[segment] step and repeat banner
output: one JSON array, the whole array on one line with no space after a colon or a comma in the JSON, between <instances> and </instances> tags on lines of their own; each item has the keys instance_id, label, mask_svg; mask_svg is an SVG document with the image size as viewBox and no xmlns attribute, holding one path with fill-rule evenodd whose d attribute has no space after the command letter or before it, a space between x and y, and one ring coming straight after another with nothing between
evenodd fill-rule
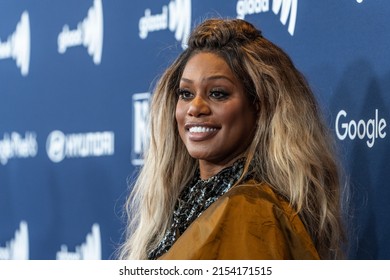
<instances>
[{"instance_id":1,"label":"step and repeat banner","mask_svg":"<svg viewBox=\"0 0 390 280\"><path fill-rule=\"evenodd\" d=\"M0 0L0 259L115 259L115 251L123 237L124 221L122 206L129 191L128 181L135 177L142 162L142 153L148 140L147 119L152 88L161 73L185 47L185 39L193 26L210 17L226 17L246 19L262 30L265 36L286 50L312 86L340 149L340 157L349 181L348 206L350 248L348 254L349 259L390 259L390 131L390 3L385 0L214 0L162 0L158 1L54 0Z\"/></svg>"}]
</instances>

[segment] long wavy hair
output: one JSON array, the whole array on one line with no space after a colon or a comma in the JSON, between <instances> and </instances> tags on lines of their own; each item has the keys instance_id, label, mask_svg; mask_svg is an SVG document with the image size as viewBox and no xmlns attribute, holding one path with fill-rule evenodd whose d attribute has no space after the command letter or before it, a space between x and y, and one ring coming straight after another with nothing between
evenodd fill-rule
<instances>
[{"instance_id":1,"label":"long wavy hair","mask_svg":"<svg viewBox=\"0 0 390 280\"><path fill-rule=\"evenodd\" d=\"M161 240L170 224L175 203L183 187L192 177L198 165L197 161L190 157L178 133L175 112L179 83L186 63L195 53L208 52L218 55L225 60L239 80L243 82L244 90L255 104L258 109L257 127L252 141L247 149L244 173L251 167L257 180L267 183L275 192L284 197L299 214L310 235L321 258L326 259L340 258L343 235L342 217L340 207L340 178L331 135L321 117L318 105L311 90L302 74L296 69L288 55L280 48L262 36L261 32L248 22L237 19L208 19L195 28L189 37L188 46L165 72L157 83L151 102L150 127L150 143L145 156L144 165L134 183L132 192L127 201L126 208L129 222L126 234L126 240L119 250L119 259L146 259L148 254ZM242 179L235 184L243 184Z\"/></svg>"}]
</instances>

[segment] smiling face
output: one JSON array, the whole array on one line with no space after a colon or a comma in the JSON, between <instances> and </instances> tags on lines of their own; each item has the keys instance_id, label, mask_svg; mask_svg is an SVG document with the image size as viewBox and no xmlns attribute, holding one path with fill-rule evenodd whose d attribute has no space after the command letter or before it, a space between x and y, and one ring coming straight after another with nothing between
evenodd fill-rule
<instances>
[{"instance_id":1,"label":"smiling face","mask_svg":"<svg viewBox=\"0 0 390 280\"><path fill-rule=\"evenodd\" d=\"M256 112L253 105L249 101L242 84L234 75L226 62L216 54L203 52L195 55L186 63L179 85L179 97L176 108L176 119L180 136L191 156L199 160L201 178L207 178L215 174L225 167L230 165L245 152L253 137L253 132L256 125Z\"/></svg>"}]
</instances>

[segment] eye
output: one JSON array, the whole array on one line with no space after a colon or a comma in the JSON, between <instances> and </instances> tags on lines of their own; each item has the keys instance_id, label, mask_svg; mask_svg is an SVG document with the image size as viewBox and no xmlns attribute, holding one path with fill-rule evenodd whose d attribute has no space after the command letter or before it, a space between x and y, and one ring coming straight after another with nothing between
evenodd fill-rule
<instances>
[{"instance_id":1,"label":"eye","mask_svg":"<svg viewBox=\"0 0 390 280\"><path fill-rule=\"evenodd\" d=\"M221 89L214 89L210 91L210 97L211 97L217 100L223 100L227 99L229 95L225 90Z\"/></svg>"},{"instance_id":2,"label":"eye","mask_svg":"<svg viewBox=\"0 0 390 280\"><path fill-rule=\"evenodd\" d=\"M189 90L180 88L177 91L177 92L179 99L184 100L189 100L193 98L193 95Z\"/></svg>"}]
</instances>

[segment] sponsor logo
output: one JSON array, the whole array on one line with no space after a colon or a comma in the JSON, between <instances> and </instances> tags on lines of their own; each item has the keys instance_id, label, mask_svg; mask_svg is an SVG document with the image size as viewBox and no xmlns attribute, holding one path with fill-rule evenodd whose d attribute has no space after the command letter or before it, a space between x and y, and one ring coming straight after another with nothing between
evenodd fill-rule
<instances>
[{"instance_id":1,"label":"sponsor logo","mask_svg":"<svg viewBox=\"0 0 390 280\"><path fill-rule=\"evenodd\" d=\"M86 241L80 245L75 247L75 251L69 251L67 245L62 244L60 251L57 252L56 257L57 260L101 260L101 239L100 228L99 224L95 223L92 227L91 233L88 233L86 237Z\"/></svg>"},{"instance_id":2,"label":"sponsor logo","mask_svg":"<svg viewBox=\"0 0 390 280\"><path fill-rule=\"evenodd\" d=\"M297 14L298 0L272 0L272 10L275 15L278 15L280 12L280 22L284 25L286 25L288 20L288 31L293 37L295 29ZM259 14L265 12L269 12L270 8L270 0L238 0L236 6L237 18L244 19L246 15Z\"/></svg>"},{"instance_id":3,"label":"sponsor logo","mask_svg":"<svg viewBox=\"0 0 390 280\"><path fill-rule=\"evenodd\" d=\"M29 244L28 227L27 222L21 220L19 227L15 232L15 237L8 242L7 241L5 247L0 247L0 260L29 260Z\"/></svg>"},{"instance_id":4,"label":"sponsor logo","mask_svg":"<svg viewBox=\"0 0 390 280\"><path fill-rule=\"evenodd\" d=\"M373 147L377 139L384 139L387 133L385 130L387 126L387 121L383 118L379 118L379 111L377 108L375 111L375 116L371 119L365 120L361 119L357 121L352 119L349 119L346 111L342 110L338 112L335 123L336 134L339 140L344 140L348 138L351 140L359 139L362 140L367 139L366 143L369 148Z\"/></svg>"},{"instance_id":5,"label":"sponsor logo","mask_svg":"<svg viewBox=\"0 0 390 280\"><path fill-rule=\"evenodd\" d=\"M57 42L58 44L58 52L63 55L69 47L83 46L87 48L89 55L93 57L93 61L96 65L100 64L102 55L103 41L103 9L101 0L94 0L93 6L88 10L88 15L83 21L78 23L76 30L70 30L69 25L64 25L62 31L59 33Z\"/></svg>"},{"instance_id":6,"label":"sponsor logo","mask_svg":"<svg viewBox=\"0 0 390 280\"><path fill-rule=\"evenodd\" d=\"M2 165L6 165L10 159L15 158L27 158L31 157L31 158L36 156L38 152L38 144L36 139L37 137L35 132L26 132L24 137L17 132L13 132L9 134L4 132L3 139L0 139L0 162Z\"/></svg>"},{"instance_id":7,"label":"sponsor logo","mask_svg":"<svg viewBox=\"0 0 390 280\"><path fill-rule=\"evenodd\" d=\"M60 162L66 158L78 158L93 157L110 156L114 155L115 145L115 134L111 131L98 132L78 133L65 135L62 131L56 130L49 133L46 143L46 148L47 154L50 160L57 163Z\"/></svg>"},{"instance_id":8,"label":"sponsor logo","mask_svg":"<svg viewBox=\"0 0 390 280\"><path fill-rule=\"evenodd\" d=\"M191 0L171 0L168 5L162 6L162 12L159 14L152 14L151 9L145 9L144 16L140 18L139 23L139 37L142 39L146 39L151 31L152 32L169 29L170 31L175 33L175 39L180 42L183 48L185 48L188 37L190 33L191 25Z\"/></svg>"},{"instance_id":9,"label":"sponsor logo","mask_svg":"<svg viewBox=\"0 0 390 280\"><path fill-rule=\"evenodd\" d=\"M16 60L16 65L20 69L22 76L27 76L29 71L30 55L30 23L28 11L24 11L21 16L20 20L17 24L15 32L11 34L5 42L0 41L0 59L4 59L11 58Z\"/></svg>"},{"instance_id":10,"label":"sponsor logo","mask_svg":"<svg viewBox=\"0 0 390 280\"><path fill-rule=\"evenodd\" d=\"M148 92L144 93L139 93L133 94L132 100L133 108L133 141L132 150L131 161L133 165L143 165L143 157L144 153L149 141L149 133L148 122L150 106L150 100L151 94Z\"/></svg>"}]
</instances>

